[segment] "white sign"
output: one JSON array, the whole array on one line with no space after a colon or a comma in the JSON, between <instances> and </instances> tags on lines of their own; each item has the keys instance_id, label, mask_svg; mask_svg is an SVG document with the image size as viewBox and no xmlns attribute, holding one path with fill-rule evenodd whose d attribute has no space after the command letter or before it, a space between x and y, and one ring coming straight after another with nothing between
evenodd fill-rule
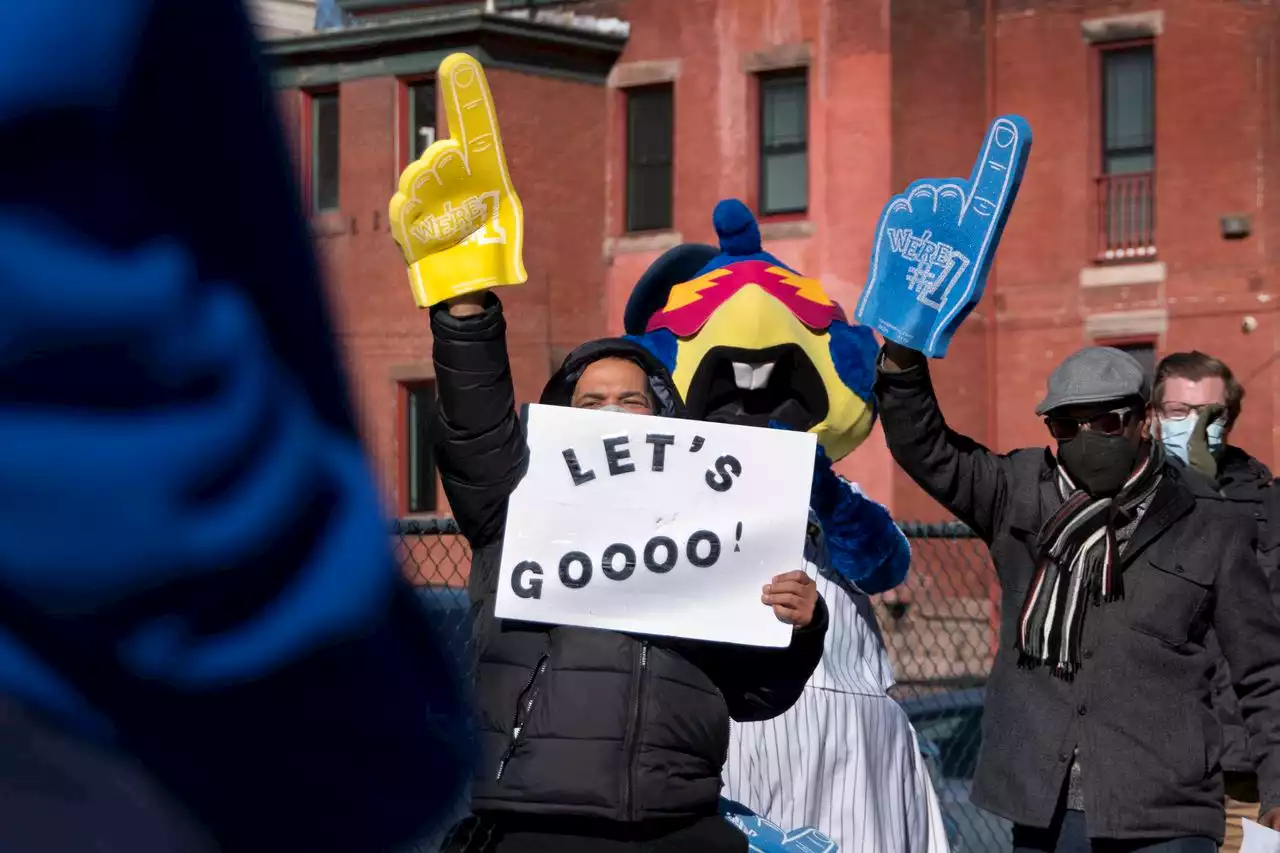
<instances>
[{"instance_id":1,"label":"white sign","mask_svg":"<svg viewBox=\"0 0 1280 853\"><path fill-rule=\"evenodd\" d=\"M1242 818L1243 838L1240 853L1280 853L1280 833L1263 826L1257 822Z\"/></svg>"},{"instance_id":2,"label":"white sign","mask_svg":"<svg viewBox=\"0 0 1280 853\"><path fill-rule=\"evenodd\" d=\"M787 647L793 630L761 602L762 587L778 574L804 568L803 552L816 443L814 434L531 404L525 418L531 458L526 476L510 498L495 613L500 618L767 647Z\"/></svg>"}]
</instances>

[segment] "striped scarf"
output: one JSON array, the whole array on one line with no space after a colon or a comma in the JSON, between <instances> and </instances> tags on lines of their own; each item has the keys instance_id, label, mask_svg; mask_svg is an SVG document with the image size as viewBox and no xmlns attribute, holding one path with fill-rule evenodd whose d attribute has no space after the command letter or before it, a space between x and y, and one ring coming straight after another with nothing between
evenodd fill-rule
<instances>
[{"instance_id":1,"label":"striped scarf","mask_svg":"<svg viewBox=\"0 0 1280 853\"><path fill-rule=\"evenodd\" d=\"M1095 498L1077 487L1060 464L1057 470L1057 488L1065 503L1042 527L1037 539L1037 571L1019 616L1017 647L1024 665L1051 665L1056 676L1069 680L1080 667L1081 633L1089 595L1095 606L1124 597L1118 566L1117 528L1151 498L1160 483L1165 457L1159 441L1151 441L1145 458L1114 497Z\"/></svg>"}]
</instances>

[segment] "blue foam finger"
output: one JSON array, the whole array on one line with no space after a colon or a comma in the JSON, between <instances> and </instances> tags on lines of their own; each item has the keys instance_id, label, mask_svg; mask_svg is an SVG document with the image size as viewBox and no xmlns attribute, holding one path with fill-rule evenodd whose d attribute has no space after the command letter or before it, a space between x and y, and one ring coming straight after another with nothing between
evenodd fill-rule
<instances>
[{"instance_id":1,"label":"blue foam finger","mask_svg":"<svg viewBox=\"0 0 1280 853\"><path fill-rule=\"evenodd\" d=\"M919 179L885 205L880 218L868 279L856 311L857 320L887 338L935 358L944 357L954 331L981 298L987 276L1023 176L1032 141L1030 126L1019 116L1001 116L991 124L969 179Z\"/></svg>"}]
</instances>

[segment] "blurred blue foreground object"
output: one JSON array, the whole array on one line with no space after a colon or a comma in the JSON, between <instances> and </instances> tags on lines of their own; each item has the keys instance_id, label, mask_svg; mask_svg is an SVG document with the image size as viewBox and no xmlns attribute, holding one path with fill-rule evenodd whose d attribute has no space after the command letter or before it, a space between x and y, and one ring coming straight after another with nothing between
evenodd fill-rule
<instances>
[{"instance_id":1,"label":"blurred blue foreground object","mask_svg":"<svg viewBox=\"0 0 1280 853\"><path fill-rule=\"evenodd\" d=\"M136 827L166 801L222 850L382 851L419 836L454 808L473 759L461 678L390 554L389 531L360 445L273 103L242 8L229 0L7 0L0 29L0 741L33 744L30 751L0 749L0 850L203 850Z\"/></svg>"},{"instance_id":2,"label":"blurred blue foreground object","mask_svg":"<svg viewBox=\"0 0 1280 853\"><path fill-rule=\"evenodd\" d=\"M791 830L785 830L765 818L759 816L740 803L723 798L720 802L720 813L747 836L750 853L836 853L838 848L834 841L813 827L803 827Z\"/></svg>"}]
</instances>

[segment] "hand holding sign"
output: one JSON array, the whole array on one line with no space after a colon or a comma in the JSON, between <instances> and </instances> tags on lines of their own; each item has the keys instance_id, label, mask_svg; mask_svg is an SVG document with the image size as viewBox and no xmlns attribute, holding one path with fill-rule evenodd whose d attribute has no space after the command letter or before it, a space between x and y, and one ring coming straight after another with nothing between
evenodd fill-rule
<instances>
[{"instance_id":1,"label":"hand holding sign","mask_svg":"<svg viewBox=\"0 0 1280 853\"><path fill-rule=\"evenodd\" d=\"M919 180L911 184L905 193L894 197L882 211L868 280L856 312L857 319L890 340L935 358L944 356L953 333L981 297L991 263L1017 193L1031 145L1031 130L1019 116L1003 116L992 122L970 179Z\"/></svg>"},{"instance_id":2,"label":"hand holding sign","mask_svg":"<svg viewBox=\"0 0 1280 853\"><path fill-rule=\"evenodd\" d=\"M441 63L438 74L452 137L435 142L400 175L399 190L391 200L389 214L392 234L409 265L410 283L417 306L426 307L455 296L526 281L527 277L522 258L523 211L507 169L492 97L481 64L466 54L452 54Z\"/></svg>"},{"instance_id":3,"label":"hand holding sign","mask_svg":"<svg viewBox=\"0 0 1280 853\"><path fill-rule=\"evenodd\" d=\"M805 572L796 570L776 577L762 588L762 603L771 607L776 617L781 621L799 628L807 627L813 618L817 603L818 595L816 584Z\"/></svg>"}]
</instances>

